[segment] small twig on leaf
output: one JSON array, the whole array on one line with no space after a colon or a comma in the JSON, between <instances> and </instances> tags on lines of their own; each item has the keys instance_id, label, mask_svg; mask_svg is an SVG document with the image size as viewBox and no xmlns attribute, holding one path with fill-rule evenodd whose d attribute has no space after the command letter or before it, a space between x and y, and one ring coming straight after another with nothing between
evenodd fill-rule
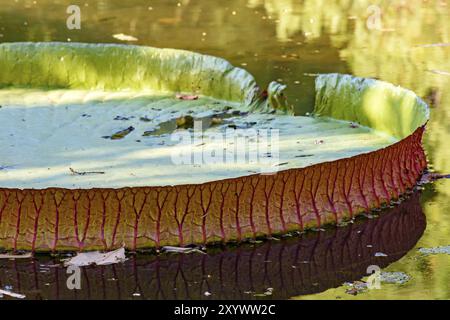
<instances>
[{"instance_id":1,"label":"small twig on leaf","mask_svg":"<svg viewBox=\"0 0 450 320\"><path fill-rule=\"evenodd\" d=\"M88 172L90 171L81 172L77 171L72 168L69 168L69 169L73 175L82 175L80 176L88 175L105 174L105 172L101 171L94 171Z\"/></svg>"}]
</instances>

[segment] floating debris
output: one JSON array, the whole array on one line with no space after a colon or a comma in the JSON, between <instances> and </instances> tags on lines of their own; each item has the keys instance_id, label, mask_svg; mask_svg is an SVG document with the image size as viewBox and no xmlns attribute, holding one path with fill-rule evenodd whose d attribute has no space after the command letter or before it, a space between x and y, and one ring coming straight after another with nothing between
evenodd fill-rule
<instances>
[{"instance_id":1,"label":"floating debris","mask_svg":"<svg viewBox=\"0 0 450 320\"><path fill-rule=\"evenodd\" d=\"M350 288L346 289L345 293L348 294L356 296L357 295L363 293L367 291L368 287L367 283L362 281L357 281L350 283L348 282L344 284L346 286Z\"/></svg>"},{"instance_id":2,"label":"floating debris","mask_svg":"<svg viewBox=\"0 0 450 320\"><path fill-rule=\"evenodd\" d=\"M337 225L337 227L346 227L352 224L354 224L355 220L353 219L349 220L344 220L340 221Z\"/></svg>"},{"instance_id":3,"label":"floating debris","mask_svg":"<svg viewBox=\"0 0 450 320\"><path fill-rule=\"evenodd\" d=\"M319 73L303 73L304 76L311 77L316 77L320 75Z\"/></svg>"},{"instance_id":4,"label":"floating debris","mask_svg":"<svg viewBox=\"0 0 450 320\"><path fill-rule=\"evenodd\" d=\"M272 296L273 294L273 290L275 289L271 288L267 288L265 292L263 293L256 293L252 296L257 297L263 297Z\"/></svg>"},{"instance_id":5,"label":"floating debris","mask_svg":"<svg viewBox=\"0 0 450 320\"><path fill-rule=\"evenodd\" d=\"M378 218L378 215L368 213L364 213L366 214L361 215L368 219L373 219Z\"/></svg>"},{"instance_id":6,"label":"floating debris","mask_svg":"<svg viewBox=\"0 0 450 320\"><path fill-rule=\"evenodd\" d=\"M388 257L388 255L384 253L380 252L376 252L374 256L377 257Z\"/></svg>"},{"instance_id":7,"label":"floating debris","mask_svg":"<svg viewBox=\"0 0 450 320\"><path fill-rule=\"evenodd\" d=\"M22 294L15 293L10 291L0 289L0 296L4 295L19 299L23 299L27 297L26 296Z\"/></svg>"},{"instance_id":8,"label":"floating debris","mask_svg":"<svg viewBox=\"0 0 450 320\"><path fill-rule=\"evenodd\" d=\"M0 259L28 259L33 258L33 255L31 253L28 253L24 254L18 254L20 255L12 254L0 254Z\"/></svg>"},{"instance_id":9,"label":"floating debris","mask_svg":"<svg viewBox=\"0 0 450 320\"><path fill-rule=\"evenodd\" d=\"M450 46L450 43L434 43L430 44L418 45L417 47L425 48L440 47L445 47Z\"/></svg>"},{"instance_id":10,"label":"floating debris","mask_svg":"<svg viewBox=\"0 0 450 320\"><path fill-rule=\"evenodd\" d=\"M450 76L450 72L441 70L425 70L427 71L435 74L447 76Z\"/></svg>"},{"instance_id":11,"label":"floating debris","mask_svg":"<svg viewBox=\"0 0 450 320\"><path fill-rule=\"evenodd\" d=\"M407 282L411 279L410 276L405 273L401 272L381 272L380 277L380 281L384 283L395 284L403 284Z\"/></svg>"},{"instance_id":12,"label":"floating debris","mask_svg":"<svg viewBox=\"0 0 450 320\"><path fill-rule=\"evenodd\" d=\"M124 247L114 251L104 253L98 252L100 251L82 253L78 253L75 257L67 259L62 260L65 267L72 266L77 266L79 267L93 265L108 265L120 263L125 262L127 259L125 255L125 251Z\"/></svg>"},{"instance_id":13,"label":"floating debris","mask_svg":"<svg viewBox=\"0 0 450 320\"><path fill-rule=\"evenodd\" d=\"M130 42L134 41L138 41L138 38L134 37L130 35L126 35L126 34L121 33L119 34L115 34L114 33L113 38L123 41L130 41Z\"/></svg>"},{"instance_id":14,"label":"floating debris","mask_svg":"<svg viewBox=\"0 0 450 320\"><path fill-rule=\"evenodd\" d=\"M428 248L419 248L418 251L423 254L427 255L444 254L450 255L450 245L448 246L443 246Z\"/></svg>"},{"instance_id":15,"label":"floating debris","mask_svg":"<svg viewBox=\"0 0 450 320\"><path fill-rule=\"evenodd\" d=\"M444 175L436 173L425 173L421 178L419 182L419 185L422 185L430 183L437 180L444 179L450 179L450 174Z\"/></svg>"},{"instance_id":16,"label":"floating debris","mask_svg":"<svg viewBox=\"0 0 450 320\"><path fill-rule=\"evenodd\" d=\"M405 273L401 272L381 272L379 275L379 281L382 283L402 285L409 281L411 277ZM369 289L368 283L364 281L355 281L353 282L348 282L344 283L344 286L348 287L345 292L346 293L355 296L359 294L364 293Z\"/></svg>"},{"instance_id":17,"label":"floating debris","mask_svg":"<svg viewBox=\"0 0 450 320\"><path fill-rule=\"evenodd\" d=\"M49 269L52 268L57 268L61 267L61 264L41 264L40 266L41 268L45 268Z\"/></svg>"},{"instance_id":18,"label":"floating debris","mask_svg":"<svg viewBox=\"0 0 450 320\"><path fill-rule=\"evenodd\" d=\"M181 253L185 254L196 253L206 254L205 252L198 248L184 247L165 246L162 249L163 252L172 253Z\"/></svg>"}]
</instances>

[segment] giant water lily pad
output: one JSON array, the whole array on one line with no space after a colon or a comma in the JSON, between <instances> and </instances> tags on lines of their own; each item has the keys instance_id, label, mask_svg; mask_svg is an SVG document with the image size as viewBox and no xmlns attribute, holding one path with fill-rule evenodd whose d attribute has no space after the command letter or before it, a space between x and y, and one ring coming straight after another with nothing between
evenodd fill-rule
<instances>
[{"instance_id":1,"label":"giant water lily pad","mask_svg":"<svg viewBox=\"0 0 450 320\"><path fill-rule=\"evenodd\" d=\"M316 81L316 101L314 117L293 116L283 94L284 86L273 82L266 91L261 91L251 75L221 59L185 51L134 46L48 43L0 44L0 116L2 123L0 130L0 246L10 249L47 250L69 250L110 249L125 246L131 249L241 240L336 223L389 202L413 187L427 163L420 142L428 117L428 107L412 92L383 82L335 74L319 76Z\"/></svg>"}]
</instances>

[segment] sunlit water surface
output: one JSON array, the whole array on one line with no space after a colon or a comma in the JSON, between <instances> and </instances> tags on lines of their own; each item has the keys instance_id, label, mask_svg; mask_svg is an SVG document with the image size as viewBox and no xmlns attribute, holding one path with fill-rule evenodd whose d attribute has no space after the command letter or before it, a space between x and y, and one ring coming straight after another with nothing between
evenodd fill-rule
<instances>
[{"instance_id":1,"label":"sunlit water surface","mask_svg":"<svg viewBox=\"0 0 450 320\"><path fill-rule=\"evenodd\" d=\"M299 115L312 110L314 75L318 73L337 72L377 78L412 89L432 105L432 116L425 139L425 145L432 168L440 173L450 173L449 146L450 128L450 4L445 0L426 1L412 0L408 1L270 0L243 0L213 1L209 0L147 1L115 0L107 1L87 1L81 7L82 22L80 30L68 30L66 26L66 9L73 1L54 0L24 1L2 1L0 8L0 41L52 41L107 42L125 43L112 36L121 33L138 38L133 44L186 49L223 57L253 73L262 87L274 79L289 85L288 96ZM175 280L184 275L176 271L202 267L202 258L186 257L187 269L179 268L179 261L170 260L175 271L162 268L160 263L154 263L154 257L141 257L115 269L116 276L126 283L121 288L113 275L102 275L103 268L87 270L86 282L93 277L88 288L98 298L181 298L185 297L204 298L204 292L210 290L219 298L236 297L251 298L270 287L274 289L273 297L285 299L291 297L321 299L450 299L450 255L422 255L417 248L450 245L450 180L441 180L430 186L419 198L427 223L423 234L414 228L396 240L401 251L384 261L364 260L355 272L350 261L344 259L341 264L334 262L331 272L322 273L323 266L329 264L329 260L320 260L319 266L310 265L312 273L308 275L303 266L302 278L295 278L289 269L289 278L282 277L288 269L281 263L287 259L278 245L273 249L278 258L263 260L255 258L267 253L267 244L260 251L237 249L231 250L231 257L222 252L218 258L236 261L236 250L243 250L248 260L244 267L239 268L239 276L248 279L254 274L254 269L276 264L281 272L268 271L269 277L253 280L234 290L223 289L223 281L216 281L214 291L204 286L197 287L200 278L217 277L221 269L209 259L207 265L212 268L211 272L188 273L194 283L183 280L181 284L191 283L195 288L195 294L174 295L175 284L157 291L161 286L152 287L150 283L171 277ZM3 262L0 266L1 286L12 286L12 290L28 290L29 298L89 298L85 290L79 293L67 292L65 270L46 268L46 258L33 264ZM409 275L412 279L403 285L382 285L381 289L353 296L346 293L342 283L364 278L364 267L371 264L379 264L386 271L401 271ZM312 243L293 239L286 247L303 253ZM361 258L364 254L373 255L373 248L350 247L350 256ZM17 280L22 274L35 275L35 282L29 279L24 283ZM342 247L337 244L336 259L343 258ZM237 277L235 282L226 281L225 288L240 283ZM53 278L38 280L52 271ZM372 242L381 246L382 236ZM148 289L139 295L139 287ZM41 285L32 290L33 282Z\"/></svg>"}]
</instances>

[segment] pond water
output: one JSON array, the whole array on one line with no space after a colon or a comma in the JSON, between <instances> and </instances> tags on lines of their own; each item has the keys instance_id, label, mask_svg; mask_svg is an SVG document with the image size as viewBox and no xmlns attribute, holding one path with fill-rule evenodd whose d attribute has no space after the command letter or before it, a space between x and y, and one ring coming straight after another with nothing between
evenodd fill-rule
<instances>
[{"instance_id":1,"label":"pond water","mask_svg":"<svg viewBox=\"0 0 450 320\"><path fill-rule=\"evenodd\" d=\"M67 30L67 7L72 1L54 0L25 1L16 0L0 7L0 41L68 41L125 43L112 35L123 34L135 37L134 44L187 49L223 57L251 72L263 87L274 79L290 86L286 94L300 116L312 110L314 75L318 73L337 72L377 78L411 89L430 103L432 111L425 138L425 145L432 169L441 173L450 173L448 140L450 136L450 76L450 5L447 0L419 1L345 0L231 0L224 2L207 0L151 1L118 0L87 2L81 6L81 30ZM64 269L48 267L50 258L42 257L32 263L24 261L2 261L0 265L0 287L10 286L13 291L27 291L30 298L188 298L205 298L204 292L211 290L211 298L256 298L261 297L329 299L450 299L450 254L423 255L418 249L450 245L450 180L439 180L399 208L409 217L402 224L387 212L378 220L367 220L349 229L343 228L279 242L269 242L256 247L231 248L208 255L146 257L141 255L121 266L83 269L87 287L78 292L68 292L65 286L66 276ZM354 296L346 293L344 282L364 278L367 265L379 265L385 271L406 273L411 279L402 285L382 284L380 290L371 290ZM358 225L375 237L356 246L348 237L357 236ZM394 228L383 231L371 226L386 223ZM388 257L373 257L378 250L384 250ZM273 288L272 295L264 295L268 288ZM233 277L220 278L231 273ZM295 256L298 252L306 258Z\"/></svg>"}]
</instances>

